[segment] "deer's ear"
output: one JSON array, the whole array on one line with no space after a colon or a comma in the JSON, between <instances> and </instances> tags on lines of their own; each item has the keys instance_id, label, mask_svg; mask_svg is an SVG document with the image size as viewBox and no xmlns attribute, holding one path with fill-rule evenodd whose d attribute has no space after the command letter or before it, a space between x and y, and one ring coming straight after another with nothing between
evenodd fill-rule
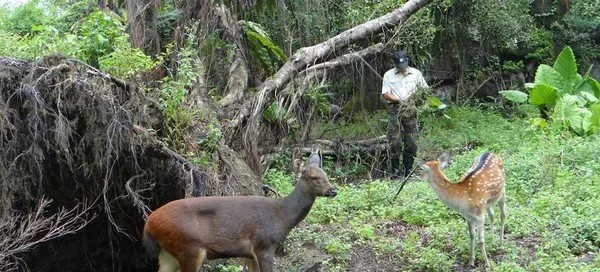
<instances>
[{"instance_id":1,"label":"deer's ear","mask_svg":"<svg viewBox=\"0 0 600 272\"><path fill-rule=\"evenodd\" d=\"M302 168L302 177L312 178L316 177L317 174L315 170L311 165L307 165Z\"/></svg>"},{"instance_id":2,"label":"deer's ear","mask_svg":"<svg viewBox=\"0 0 600 272\"><path fill-rule=\"evenodd\" d=\"M307 167L303 164L301 167L301 177L304 177L308 175L308 167Z\"/></svg>"},{"instance_id":3,"label":"deer's ear","mask_svg":"<svg viewBox=\"0 0 600 272\"><path fill-rule=\"evenodd\" d=\"M446 168L449 164L451 160L451 158L450 153L446 152L444 152L438 156L437 160L438 160L440 164L440 168L442 169Z\"/></svg>"}]
</instances>

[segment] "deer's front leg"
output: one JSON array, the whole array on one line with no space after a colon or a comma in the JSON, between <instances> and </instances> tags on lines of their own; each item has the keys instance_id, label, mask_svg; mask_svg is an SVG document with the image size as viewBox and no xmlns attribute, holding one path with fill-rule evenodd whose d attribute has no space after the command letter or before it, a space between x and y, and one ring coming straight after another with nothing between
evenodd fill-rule
<instances>
[{"instance_id":1,"label":"deer's front leg","mask_svg":"<svg viewBox=\"0 0 600 272\"><path fill-rule=\"evenodd\" d=\"M273 261L275 253L276 247L275 247L268 249L261 252L258 257L259 262L260 272L272 272L273 270Z\"/></svg>"},{"instance_id":2,"label":"deer's front leg","mask_svg":"<svg viewBox=\"0 0 600 272\"><path fill-rule=\"evenodd\" d=\"M490 206L487 208L487 212L489 220L490 227L490 231L493 235L494 231L494 214L492 206Z\"/></svg>"}]
</instances>

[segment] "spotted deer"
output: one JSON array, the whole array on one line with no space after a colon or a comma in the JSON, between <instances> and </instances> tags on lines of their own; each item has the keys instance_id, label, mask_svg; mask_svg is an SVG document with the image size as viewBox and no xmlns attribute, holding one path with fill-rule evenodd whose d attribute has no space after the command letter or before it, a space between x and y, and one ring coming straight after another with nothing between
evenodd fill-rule
<instances>
[{"instance_id":1,"label":"spotted deer","mask_svg":"<svg viewBox=\"0 0 600 272\"><path fill-rule=\"evenodd\" d=\"M426 162L422 166L426 180L442 202L452 209L458 212L466 219L468 226L468 230L471 241L469 265L473 266L475 257L475 239L474 235L477 234L477 240L485 263L485 267L488 268L489 264L485 248L484 233L484 213L487 212L491 226L491 230L493 233L493 219L494 215L492 209L495 204L499 204L501 215L500 242L504 237L504 227L506 214L505 195L505 180L502 160L495 154L486 152L476 158L473 165L464 175L459 182L455 183L450 182L446 176L440 171L448 165L450 158L449 153L444 153L439 156L437 160Z\"/></svg>"},{"instance_id":2,"label":"spotted deer","mask_svg":"<svg viewBox=\"0 0 600 272\"><path fill-rule=\"evenodd\" d=\"M159 272L198 272L203 262L208 259L239 257L247 258L250 271L271 272L276 248L286 237L290 230L303 220L309 212L317 196L335 197L338 191L330 184L324 171L316 164L312 163L305 167L292 193L283 198L276 199L259 196L201 197L176 200L168 203L151 213L146 222L143 233L143 242L148 252L159 260Z\"/></svg>"}]
</instances>

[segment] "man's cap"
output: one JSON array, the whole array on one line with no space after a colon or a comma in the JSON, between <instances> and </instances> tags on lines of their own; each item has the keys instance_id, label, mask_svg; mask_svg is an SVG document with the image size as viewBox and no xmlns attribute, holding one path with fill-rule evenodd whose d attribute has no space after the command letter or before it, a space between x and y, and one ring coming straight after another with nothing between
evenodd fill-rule
<instances>
[{"instance_id":1,"label":"man's cap","mask_svg":"<svg viewBox=\"0 0 600 272\"><path fill-rule=\"evenodd\" d=\"M403 51L397 51L393 53L392 54L392 58L395 64L399 64L405 66L403 65L408 65L410 59L407 53Z\"/></svg>"}]
</instances>

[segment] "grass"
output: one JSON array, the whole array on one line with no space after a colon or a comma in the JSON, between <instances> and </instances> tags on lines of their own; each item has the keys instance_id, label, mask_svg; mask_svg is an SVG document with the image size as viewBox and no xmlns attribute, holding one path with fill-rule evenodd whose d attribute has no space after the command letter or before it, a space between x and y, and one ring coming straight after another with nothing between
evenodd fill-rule
<instances>
[{"instance_id":1,"label":"grass","mask_svg":"<svg viewBox=\"0 0 600 272\"><path fill-rule=\"evenodd\" d=\"M508 217L504 244L500 246L497 221L494 233L486 232L486 243L493 271L600 271L600 164L594 161L600 157L599 136L583 138L555 131L541 131L529 125L527 118L508 120L497 112L474 108L451 108L445 113L449 118L423 115L419 157L430 159L441 150L451 150L454 154L453 163L445 172L452 179L456 179L471 165L474 158L483 151L490 150L497 153L503 158L506 172ZM469 241L464 220L456 213L446 208L424 182L410 182L394 202L390 202L399 184L395 181L383 180L365 181L354 184L340 185L337 198L330 199L318 199L304 222L290 234L287 243L288 255L280 266L282 271L296 271L307 261L298 257L305 245L310 244L321 252L322 271L354 271L362 260L351 257L359 253L382 260L388 260L390 270L415 271L454 271L465 267L469 252ZM285 192L291 191L292 175L279 170L270 170L265 180ZM380 265L375 263L363 258L367 265ZM478 251L477 263L482 264ZM376 113L373 119L382 119ZM367 124L379 122L375 120Z\"/></svg>"}]
</instances>

